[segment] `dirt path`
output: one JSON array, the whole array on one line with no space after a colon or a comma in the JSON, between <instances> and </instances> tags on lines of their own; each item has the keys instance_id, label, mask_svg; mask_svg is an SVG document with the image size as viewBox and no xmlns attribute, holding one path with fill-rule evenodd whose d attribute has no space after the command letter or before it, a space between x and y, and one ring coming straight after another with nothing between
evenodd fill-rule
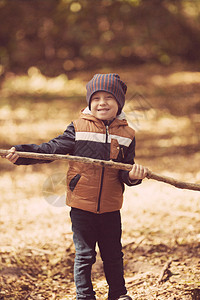
<instances>
[{"instance_id":1,"label":"dirt path","mask_svg":"<svg viewBox=\"0 0 200 300\"><path fill-rule=\"evenodd\" d=\"M75 299L75 289L73 281L73 267L74 251L69 214L69 209L62 205L62 197L65 193L63 182L67 167L66 163L55 162L47 165L25 166L16 167L9 164L5 160L0 160L0 170L1 174L0 183L0 230L1 234L0 255L0 299L30 299L71 300ZM200 205L200 199L199 192L177 189L168 185L145 179L142 185L132 188L126 188L124 205L122 210L123 230L123 242L125 274L128 290L133 299L148 300L154 299L169 300L200 299L200 225L199 221ZM129 120L137 130L137 156L136 161L149 167L152 171L190 182L200 182L199 162L200 158L199 146L198 121L194 115L200 116L196 106L199 87L189 85L190 95L185 92L182 101L181 108L185 103L184 110L189 112L190 119L182 109L179 115L171 114L176 110L178 103L174 100L165 106L163 104L167 97L174 96L174 87L148 86L151 69L145 73L142 69L138 74L137 83L144 92L149 93L142 101L137 99L132 106L126 108ZM32 116L29 120L29 107L24 107L19 103L19 107L8 105L0 108L2 130L1 137L1 146L11 145L17 142L23 143L30 141L30 129L33 133L34 141L39 143L52 137L63 131L71 116L67 110L66 102L62 100L50 102L59 115L59 120L56 124L56 117L48 107L48 102L41 102L37 101L31 105ZM107 299L107 287L104 276L101 261L98 254L97 261L93 269L93 282L99 300ZM44 186L51 181L53 175L61 180L53 188L53 192L61 198L61 203L57 201L53 203L44 196ZM38 118L38 106L42 107L42 111ZM127 78L131 78L130 73L123 73ZM130 114L133 107L137 114ZM64 112L58 109L64 106ZM192 102L187 101L189 95ZM180 91L182 86L176 86ZM42 112L44 116L41 122ZM7 141L5 131L8 136Z\"/></svg>"},{"instance_id":2,"label":"dirt path","mask_svg":"<svg viewBox=\"0 0 200 300\"><path fill-rule=\"evenodd\" d=\"M127 286L131 295L136 299L193 299L188 295L200 286L200 245L200 233L199 218L200 206L198 192L182 191L161 183L145 180L141 186L126 189L124 206L122 210L124 259ZM44 198L32 196L28 199L22 198L15 201L8 199L1 207L1 282L2 288L0 296L6 299L74 299L74 286L72 277L74 252L70 227L71 226L68 214L69 209L64 207L54 207L46 202ZM105 299L107 290L101 262L98 254L97 262L94 266L93 271L94 286L97 292L98 299ZM160 284L159 281L165 263L172 259L168 276L164 274ZM24 180L31 180L27 173ZM16 197L20 191L16 189Z\"/></svg>"}]
</instances>

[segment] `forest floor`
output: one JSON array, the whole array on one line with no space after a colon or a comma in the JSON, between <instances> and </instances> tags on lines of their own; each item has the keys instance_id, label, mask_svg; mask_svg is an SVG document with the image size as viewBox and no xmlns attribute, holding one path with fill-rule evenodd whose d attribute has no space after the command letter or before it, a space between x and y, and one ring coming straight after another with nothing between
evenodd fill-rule
<instances>
[{"instance_id":1,"label":"forest floor","mask_svg":"<svg viewBox=\"0 0 200 300\"><path fill-rule=\"evenodd\" d=\"M14 166L5 160L0 159L0 230L1 234L0 253L0 300L11 299L44 299L71 300L75 299L75 288L73 278L73 263L75 254L72 238L69 208L64 205L65 189L65 175L68 163L56 162L49 164L26 166ZM161 182L145 179L142 184L132 188L126 187L122 212L124 265L126 282L129 295L138 300L169 300L200 299L200 197L198 191L182 190ZM200 172L199 168L200 154L199 148L200 110L199 100L200 84L199 73L195 72L195 67L179 65L172 67L163 67L153 66L122 70L116 70L128 84L129 88L128 100L125 109L130 124L136 131L137 146L136 151L136 162L144 165L154 172L190 182L200 182ZM6 149L16 143L41 143L61 134L72 119L77 116L80 108L85 106L79 100L85 97L70 90L72 101L63 95L29 93L27 80L23 91L10 89L9 82L2 87L1 95L3 100L0 105L0 148ZM92 276L97 299L102 300L107 299L107 286L100 257L98 252L96 262L93 267ZM81 87L93 74L77 74L78 79L69 80L69 84L73 83ZM18 82L25 78L17 78ZM48 197L48 192L52 197Z\"/></svg>"}]
</instances>

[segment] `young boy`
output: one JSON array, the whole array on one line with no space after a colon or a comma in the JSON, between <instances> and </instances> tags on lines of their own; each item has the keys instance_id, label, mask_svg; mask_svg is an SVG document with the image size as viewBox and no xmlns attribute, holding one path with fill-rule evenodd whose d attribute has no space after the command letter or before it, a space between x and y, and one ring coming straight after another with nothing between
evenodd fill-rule
<instances>
[{"instance_id":1,"label":"young boy","mask_svg":"<svg viewBox=\"0 0 200 300\"><path fill-rule=\"evenodd\" d=\"M135 148L135 134L133 129L129 127L122 109L124 105L127 87L117 74L96 74L86 86L88 107L82 111L80 118L72 122L67 128L63 134L46 143L39 145L32 144L18 145L10 149L10 153L5 157L17 165L24 164L31 164L45 162L32 159L19 158L15 151L22 151L42 153L46 153L69 154L73 155L113 161L126 163L134 165L131 171L125 171L90 165L78 162L69 162L69 168L67 176L67 204L72 207L70 213L72 224L73 236L76 252L74 268L74 275L76 287L77 300L89 300L96 299L91 280L91 270L96 258L95 246L98 245L103 263L105 275L109 287L108 300L127 299L132 299L127 294L123 271L123 255L121 241L121 224L120 211L123 201L124 183L131 186L141 183L142 179L146 177L148 170L140 165L134 164Z\"/></svg>"}]
</instances>

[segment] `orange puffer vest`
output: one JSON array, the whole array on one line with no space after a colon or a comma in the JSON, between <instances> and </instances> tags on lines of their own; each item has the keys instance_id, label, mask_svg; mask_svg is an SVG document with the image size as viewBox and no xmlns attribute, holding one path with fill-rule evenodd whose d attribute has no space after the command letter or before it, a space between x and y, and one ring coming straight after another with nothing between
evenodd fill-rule
<instances>
[{"instance_id":1,"label":"orange puffer vest","mask_svg":"<svg viewBox=\"0 0 200 300\"><path fill-rule=\"evenodd\" d=\"M66 202L69 206L96 213L102 213L116 211L122 209L124 185L120 180L119 175L119 170L92 165L76 162L69 162L69 168L67 176L67 198ZM73 122L75 129L75 148L74 155L78 156L89 157L106 160L112 159L116 161L122 161L123 163L124 154L133 140L135 134L133 129L129 127L125 119L121 120L117 118L108 126L105 126L104 122L95 118L94 116L87 114L81 114L81 117L77 120Z\"/></svg>"}]
</instances>

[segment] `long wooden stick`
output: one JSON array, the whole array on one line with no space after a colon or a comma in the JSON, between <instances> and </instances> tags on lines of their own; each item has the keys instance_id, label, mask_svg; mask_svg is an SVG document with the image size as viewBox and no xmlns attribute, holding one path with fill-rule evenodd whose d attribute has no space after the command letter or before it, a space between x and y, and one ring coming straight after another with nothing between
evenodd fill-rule
<instances>
[{"instance_id":1,"label":"long wooden stick","mask_svg":"<svg viewBox=\"0 0 200 300\"><path fill-rule=\"evenodd\" d=\"M51 154L46 154L27 152L22 152L16 151L16 152L19 156L19 157L35 159L44 160L52 160L50 161L59 160L66 160L79 162L84 163L92 164L103 167L102 166L129 171L133 168L131 164L127 164L110 161L107 161L96 159L84 157L74 156L69 155ZM200 184L190 183L177 180L173 178L161 175L156 174L149 170L148 171L146 178L151 179L158 181L159 181L175 186L176 188L193 190L198 191L200 191ZM10 153L8 150L1 150L0 148L0 156L4 156Z\"/></svg>"}]
</instances>

